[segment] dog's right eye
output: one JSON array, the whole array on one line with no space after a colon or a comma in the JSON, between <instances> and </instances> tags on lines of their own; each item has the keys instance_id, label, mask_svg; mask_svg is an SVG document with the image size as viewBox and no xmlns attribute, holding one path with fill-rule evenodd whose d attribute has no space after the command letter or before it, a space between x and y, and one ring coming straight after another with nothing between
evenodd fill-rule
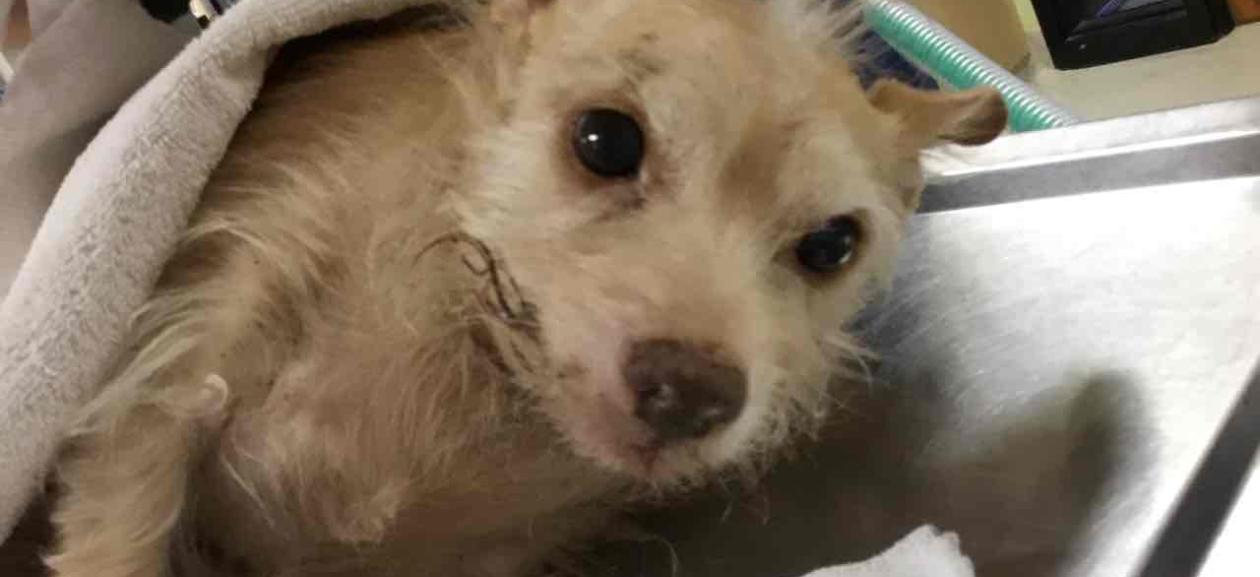
<instances>
[{"instance_id":1,"label":"dog's right eye","mask_svg":"<svg viewBox=\"0 0 1260 577\"><path fill-rule=\"evenodd\" d=\"M860 225L853 216L840 216L831 219L822 227L803 236L798 242L795 248L796 257L801 266L813 273L824 274L836 272L853 258L860 238Z\"/></svg>"},{"instance_id":2,"label":"dog's right eye","mask_svg":"<svg viewBox=\"0 0 1260 577\"><path fill-rule=\"evenodd\" d=\"M624 178L636 175L643 159L645 145L642 131L634 118L617 110L601 108L584 111L574 124L573 141L574 153L586 169L603 178Z\"/></svg>"}]
</instances>

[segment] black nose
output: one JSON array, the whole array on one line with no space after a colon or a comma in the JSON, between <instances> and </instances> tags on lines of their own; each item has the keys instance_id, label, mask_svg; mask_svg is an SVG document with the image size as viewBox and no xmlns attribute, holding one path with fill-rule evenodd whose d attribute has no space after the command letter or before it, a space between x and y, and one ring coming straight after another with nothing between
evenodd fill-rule
<instances>
[{"instance_id":1,"label":"black nose","mask_svg":"<svg viewBox=\"0 0 1260 577\"><path fill-rule=\"evenodd\" d=\"M674 340L656 339L634 343L623 369L625 379L634 392L636 401L635 415L652 429L661 443L702 437L717 427L732 422L740 414L746 398L747 386L744 372L723 360L711 349Z\"/></svg>"}]
</instances>

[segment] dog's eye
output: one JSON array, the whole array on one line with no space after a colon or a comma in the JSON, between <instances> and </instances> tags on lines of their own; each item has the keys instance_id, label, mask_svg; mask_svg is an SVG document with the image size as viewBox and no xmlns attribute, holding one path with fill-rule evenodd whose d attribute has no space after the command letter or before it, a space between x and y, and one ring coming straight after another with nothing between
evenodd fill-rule
<instances>
[{"instance_id":1,"label":"dog's eye","mask_svg":"<svg viewBox=\"0 0 1260 577\"><path fill-rule=\"evenodd\" d=\"M859 240L860 226L856 219L850 216L840 216L831 219L822 227L803 236L798 242L795 249L797 260L805 269L818 274L832 273L838 270L852 259Z\"/></svg>"},{"instance_id":2,"label":"dog's eye","mask_svg":"<svg viewBox=\"0 0 1260 577\"><path fill-rule=\"evenodd\" d=\"M606 178L623 178L637 174L644 155L644 137L639 125L631 116L615 110L602 108L584 111L574 126L573 145L576 156L586 169L599 176Z\"/></svg>"}]
</instances>

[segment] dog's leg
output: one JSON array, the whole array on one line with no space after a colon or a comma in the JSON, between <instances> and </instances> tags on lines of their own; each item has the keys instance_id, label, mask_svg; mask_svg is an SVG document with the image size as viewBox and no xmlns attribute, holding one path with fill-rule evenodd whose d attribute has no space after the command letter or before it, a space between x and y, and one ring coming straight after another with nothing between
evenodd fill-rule
<instances>
[{"instance_id":1,"label":"dog's leg","mask_svg":"<svg viewBox=\"0 0 1260 577\"><path fill-rule=\"evenodd\" d=\"M188 476L200 447L219 425L228 390L223 380L213 376L202 382L173 385L150 397L125 401L114 399L120 406L102 407L104 411L112 414L73 441L59 471L64 491L54 519L61 535L57 551L47 561L57 577L160 577L167 573L171 537L185 508Z\"/></svg>"}]
</instances>

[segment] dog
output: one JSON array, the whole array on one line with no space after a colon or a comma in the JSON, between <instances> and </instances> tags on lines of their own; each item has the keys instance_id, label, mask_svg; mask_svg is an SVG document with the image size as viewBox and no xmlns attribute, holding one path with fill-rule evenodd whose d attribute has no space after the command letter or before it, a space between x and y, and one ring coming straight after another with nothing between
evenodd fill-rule
<instances>
[{"instance_id":1,"label":"dog","mask_svg":"<svg viewBox=\"0 0 1260 577\"><path fill-rule=\"evenodd\" d=\"M755 478L780 447L816 428L843 392L843 362L862 353L842 327L888 274L903 226L924 186L918 153L935 142L986 143L1004 130L1006 113L994 90L930 94L885 81L864 92L837 44L853 30L853 14L812 0L494 0L430 5L380 22L360 23L289 44L274 63L256 105L233 139L154 295L137 316L128 351L72 428L57 470L62 494L54 515L59 541L46 563L60 577L415 575L516 577L536 573L636 503L731 478Z\"/></svg>"}]
</instances>

